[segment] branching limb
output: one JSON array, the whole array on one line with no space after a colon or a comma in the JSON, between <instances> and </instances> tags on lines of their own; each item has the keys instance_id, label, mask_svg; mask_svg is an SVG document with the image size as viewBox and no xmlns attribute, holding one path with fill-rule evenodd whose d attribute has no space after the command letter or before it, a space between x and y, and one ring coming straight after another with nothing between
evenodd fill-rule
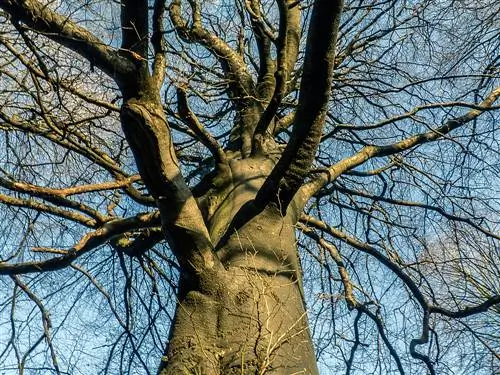
<instances>
[{"instance_id":1,"label":"branching limb","mask_svg":"<svg viewBox=\"0 0 500 375\"><path fill-rule=\"evenodd\" d=\"M403 152L417 146L440 139L452 131L463 126L476 118L490 108L500 95L500 86L491 92L481 104L478 108L474 108L464 115L449 120L443 125L437 128L407 138L389 145L383 146L379 146L371 145L363 147L360 151L353 155L338 162L327 169L323 173L306 184L301 188L300 199L302 204L315 194L325 185L334 181L342 174L364 163L371 158L388 156Z\"/></svg>"},{"instance_id":2,"label":"branching limb","mask_svg":"<svg viewBox=\"0 0 500 375\"><path fill-rule=\"evenodd\" d=\"M260 99L265 101L269 100L273 87L275 83L274 80L275 62L271 55L271 45L275 38L272 30L267 26L262 13L260 0L244 0L247 13L249 14L253 32L256 39L256 42L259 55L259 61L257 85L257 92Z\"/></svg>"},{"instance_id":3,"label":"branching limb","mask_svg":"<svg viewBox=\"0 0 500 375\"><path fill-rule=\"evenodd\" d=\"M224 41L204 28L201 22L200 5L197 1L190 1L192 12L192 21L191 26L181 15L181 0L173 0L169 8L170 17L180 37L188 43L199 43L209 50L221 63L221 65L226 74L233 93L233 97L243 99L254 95L254 85L252 77L248 71L245 63L239 54L235 51Z\"/></svg>"},{"instance_id":4,"label":"branching limb","mask_svg":"<svg viewBox=\"0 0 500 375\"><path fill-rule=\"evenodd\" d=\"M417 339L413 339L410 343L410 354L415 358L423 361L428 368L431 374L436 374L432 363L428 357L416 351L417 346L428 343L429 337L429 318L431 314L439 314L458 319L481 313L496 305L500 304L500 295L492 296L482 303L454 311L449 310L429 303L417 284L399 266L377 250L376 248L353 237L311 216L303 214L300 220L304 225L310 225L359 250L371 256L372 256L397 275L410 291L412 295L419 303L423 311L422 335Z\"/></svg>"},{"instance_id":5,"label":"branching limb","mask_svg":"<svg viewBox=\"0 0 500 375\"><path fill-rule=\"evenodd\" d=\"M101 167L108 172L119 181L128 179L129 177L109 155L103 152L88 142L83 145L79 142L75 141L58 129L51 129L35 121L23 121L17 117L7 115L0 111L0 120L5 121L0 123L0 129L10 131L12 130L19 131L40 136L64 148L83 156ZM129 183L124 186L124 191L136 202L150 206L154 203L151 198L142 194L138 191Z\"/></svg>"},{"instance_id":6,"label":"branching limb","mask_svg":"<svg viewBox=\"0 0 500 375\"><path fill-rule=\"evenodd\" d=\"M130 238L130 234L126 233L112 239L111 242L112 246L117 250L131 257L138 257L144 254L154 246L164 239L164 235L162 232L161 227L157 227L149 228L149 227L139 231L137 235L134 233L132 238Z\"/></svg>"},{"instance_id":7,"label":"branching limb","mask_svg":"<svg viewBox=\"0 0 500 375\"><path fill-rule=\"evenodd\" d=\"M190 23L182 17L181 0L173 0L169 8L170 17L179 36L188 43L197 43L207 48L220 63L228 83L230 96L234 103L238 112L237 119L230 138L229 149L241 151L244 156L249 156L251 149L251 138L259 117L260 109L252 76L249 72L247 66L242 57L223 40L203 27L201 20L201 14L200 3L195 0L189 1L192 14Z\"/></svg>"},{"instance_id":8,"label":"branching limb","mask_svg":"<svg viewBox=\"0 0 500 375\"><path fill-rule=\"evenodd\" d=\"M84 28L67 18L53 11L47 6L36 0L25 0L21 1L7 0L0 3L0 8L4 9L11 15L13 20L22 22L37 32L42 34L81 55L85 58L92 64L100 68L111 77L120 80L127 74L132 73L135 69L135 65L130 59L120 55L118 51L106 45L94 35Z\"/></svg>"},{"instance_id":9,"label":"branching limb","mask_svg":"<svg viewBox=\"0 0 500 375\"><path fill-rule=\"evenodd\" d=\"M257 125L254 134L253 153L258 152L261 146L262 139L266 134L269 126L274 119L278 109L287 91L287 83L291 72L297 58L300 36L300 11L298 6L290 7L290 0L279 0L278 4L280 16L280 24L278 37L276 41L277 53L277 67L274 76L274 92Z\"/></svg>"},{"instance_id":10,"label":"branching limb","mask_svg":"<svg viewBox=\"0 0 500 375\"><path fill-rule=\"evenodd\" d=\"M187 269L199 271L204 268L222 267L220 263L212 252L213 245L199 207L181 172L168 125L161 105L153 101L131 99L123 106L121 115L124 132L133 152L140 173L148 189L154 198L160 211L162 226L167 239L180 264Z\"/></svg>"},{"instance_id":11,"label":"branching limb","mask_svg":"<svg viewBox=\"0 0 500 375\"><path fill-rule=\"evenodd\" d=\"M299 103L292 132L291 138L279 161L257 195L256 200L257 205L262 207L271 201L279 207L282 212L286 212L287 207L308 173L320 141L328 107L328 100L330 95L337 34L343 5L343 1L318 0L314 5L308 33L308 40L299 97Z\"/></svg>"},{"instance_id":12,"label":"branching limb","mask_svg":"<svg viewBox=\"0 0 500 375\"><path fill-rule=\"evenodd\" d=\"M495 239L500 240L500 236L488 230L473 222L470 218L458 216L454 214L449 213L441 207L426 204L419 202L398 200L378 195L371 194L365 191L359 190L354 190L339 186L340 185L334 185L333 189L346 194L355 195L371 199L371 200L376 201L386 202L391 204L409 207L415 207L436 212L449 220L463 222L469 225L478 231L486 235Z\"/></svg>"},{"instance_id":13,"label":"branching limb","mask_svg":"<svg viewBox=\"0 0 500 375\"><path fill-rule=\"evenodd\" d=\"M188 104L186 90L182 87L177 87L178 110L180 115L187 125L193 132L195 136L199 139L204 146L208 148L217 163L227 163L226 157L225 153L217 141L204 127L196 116L191 110Z\"/></svg>"},{"instance_id":14,"label":"branching limb","mask_svg":"<svg viewBox=\"0 0 500 375\"><path fill-rule=\"evenodd\" d=\"M25 67L36 77L45 80L59 90L64 90L86 101L87 102L114 112L119 112L119 107L110 102L98 99L83 91L73 85L53 77L43 70L39 68L21 52L17 50L7 39L0 36L0 43Z\"/></svg>"},{"instance_id":15,"label":"branching limb","mask_svg":"<svg viewBox=\"0 0 500 375\"><path fill-rule=\"evenodd\" d=\"M122 50L132 54L133 57L137 60L147 60L148 55L149 29L149 17L148 0L121 0L120 8L121 12Z\"/></svg>"},{"instance_id":16,"label":"branching limb","mask_svg":"<svg viewBox=\"0 0 500 375\"><path fill-rule=\"evenodd\" d=\"M359 305L353 293L353 288L348 271L337 248L331 243L320 237L318 234L305 224L301 222L298 223L300 231L317 242L319 246L328 251L328 252L336 264L344 289L345 298L349 309L351 310Z\"/></svg>"},{"instance_id":17,"label":"branching limb","mask_svg":"<svg viewBox=\"0 0 500 375\"><path fill-rule=\"evenodd\" d=\"M108 222L98 229L92 232L87 233L82 239L63 255L42 261L36 261L10 264L6 263L0 263L0 274L6 274L11 275L49 271L57 270L68 266L76 259L86 253L106 243L116 236L135 229L158 225L159 221L159 215L157 211L153 213L143 214L123 219L118 219Z\"/></svg>"},{"instance_id":18,"label":"branching limb","mask_svg":"<svg viewBox=\"0 0 500 375\"><path fill-rule=\"evenodd\" d=\"M55 350L52 340L52 336L50 332L52 325L49 312L48 311L39 297L21 280L19 276L13 275L11 277L16 285L27 295L29 299L33 301L37 306L40 311L42 318L44 337L49 349L53 366L56 374L60 375L61 373L59 367Z\"/></svg>"}]
</instances>

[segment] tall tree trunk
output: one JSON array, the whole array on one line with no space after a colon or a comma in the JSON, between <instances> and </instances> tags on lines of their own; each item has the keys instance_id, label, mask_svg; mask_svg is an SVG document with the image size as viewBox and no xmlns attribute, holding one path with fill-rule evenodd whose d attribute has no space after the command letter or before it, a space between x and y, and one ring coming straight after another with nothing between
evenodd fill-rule
<instances>
[{"instance_id":1,"label":"tall tree trunk","mask_svg":"<svg viewBox=\"0 0 500 375\"><path fill-rule=\"evenodd\" d=\"M314 354L310 338L300 282L295 271L286 262L286 253L297 252L292 228L279 228L278 219L274 223L267 217L257 217L231 236L226 247L220 251L235 252L234 262L228 262L227 270L210 279L209 285L202 285L196 290L184 284L181 294L167 355L164 360L162 375L175 374L317 374ZM278 268L277 259L283 260Z\"/></svg>"},{"instance_id":2,"label":"tall tree trunk","mask_svg":"<svg viewBox=\"0 0 500 375\"><path fill-rule=\"evenodd\" d=\"M268 158L232 160L226 172L221 172L224 182L208 193L204 202L208 202L205 211L211 236L215 244L219 243L216 253L224 266L224 270L207 275L189 275L181 279L181 287L175 320L167 350L161 365L160 374L317 374L316 361L309 331L302 291L300 268L297 253L294 225L296 221L294 211L282 218L279 209L269 207L260 212L253 211L251 200L274 164Z\"/></svg>"},{"instance_id":3,"label":"tall tree trunk","mask_svg":"<svg viewBox=\"0 0 500 375\"><path fill-rule=\"evenodd\" d=\"M176 315L167 350L160 367L160 374L284 374L317 374L316 361L309 331L301 284L301 276L295 236L296 210L292 204L284 215L282 208L271 205L259 210L253 203L257 193L275 165L279 151L273 142L258 156L243 159L236 152L218 167L216 173L205 181L205 187L196 200L182 178L162 107L145 79L144 88L136 95L129 95L122 109L122 123L125 134L133 150L139 170L160 211L163 229L182 270Z\"/></svg>"}]
</instances>

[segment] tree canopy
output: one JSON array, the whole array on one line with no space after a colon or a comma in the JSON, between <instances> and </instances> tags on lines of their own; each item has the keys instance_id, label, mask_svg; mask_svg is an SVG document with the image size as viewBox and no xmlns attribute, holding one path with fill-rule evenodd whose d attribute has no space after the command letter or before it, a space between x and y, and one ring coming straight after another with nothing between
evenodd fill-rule
<instances>
[{"instance_id":1,"label":"tree canopy","mask_svg":"<svg viewBox=\"0 0 500 375\"><path fill-rule=\"evenodd\" d=\"M2 0L0 7L0 214L0 372L27 374L155 374L170 340L176 306L182 306L184 286L202 291L220 275L244 261L257 239L247 240L246 231L260 231L262 214L275 236L293 239L296 252L264 255L281 259L283 268L267 269L258 246L252 273L293 274L305 302L316 361L321 374L492 374L500 369L500 196L499 119L500 5L497 1L315 0L21 0ZM272 368L271 354L266 365L260 364L261 375ZM241 255L228 251L240 240ZM267 235L259 241L274 243ZM253 278L247 287L257 289Z\"/></svg>"}]
</instances>

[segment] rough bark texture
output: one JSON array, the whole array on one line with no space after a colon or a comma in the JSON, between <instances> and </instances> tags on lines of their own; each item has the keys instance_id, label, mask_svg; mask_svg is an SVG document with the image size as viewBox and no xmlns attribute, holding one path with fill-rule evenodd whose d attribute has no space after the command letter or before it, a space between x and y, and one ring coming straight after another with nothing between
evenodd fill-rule
<instances>
[{"instance_id":1,"label":"rough bark texture","mask_svg":"<svg viewBox=\"0 0 500 375\"><path fill-rule=\"evenodd\" d=\"M308 331L300 290L296 282L283 275L272 275L236 267L230 267L226 274L227 280L217 280L220 287L226 282L225 286L209 295L191 290L179 304L167 355L163 359L165 368L161 371L162 375L173 374L317 374L315 358Z\"/></svg>"},{"instance_id":2,"label":"rough bark texture","mask_svg":"<svg viewBox=\"0 0 500 375\"><path fill-rule=\"evenodd\" d=\"M307 323L307 317L303 300L294 228L295 216L292 212L283 218L276 208L268 208L258 213L252 206L251 200L274 164L270 159L255 158L232 161L213 181L212 188L199 200L204 212L213 241L218 244L216 254L224 266L224 271L212 273L208 282L192 284L184 279L182 283L179 302L167 352L163 359L160 374L317 374L316 362Z\"/></svg>"}]
</instances>

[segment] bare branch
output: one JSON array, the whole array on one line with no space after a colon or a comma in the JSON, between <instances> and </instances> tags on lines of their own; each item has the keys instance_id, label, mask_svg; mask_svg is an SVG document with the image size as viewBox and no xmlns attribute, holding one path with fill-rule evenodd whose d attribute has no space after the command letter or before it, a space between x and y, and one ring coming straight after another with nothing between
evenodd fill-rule
<instances>
[{"instance_id":1,"label":"bare branch","mask_svg":"<svg viewBox=\"0 0 500 375\"><path fill-rule=\"evenodd\" d=\"M183 87L177 87L178 110L180 115L184 120L188 126L199 139L209 150L214 157L217 163L227 163L227 159L225 153L217 141L204 127L196 116L189 107L186 91Z\"/></svg>"},{"instance_id":2,"label":"bare branch","mask_svg":"<svg viewBox=\"0 0 500 375\"><path fill-rule=\"evenodd\" d=\"M53 11L47 6L35 0L26 0L20 1L6 0L1 3L0 7L6 10L11 15L13 20L22 22L29 27L66 47L71 49L83 56L92 64L100 68L111 77L120 80L127 74L135 71L134 63L126 57L120 55L118 51L106 45L87 30L79 26L69 19Z\"/></svg>"},{"instance_id":3,"label":"bare branch","mask_svg":"<svg viewBox=\"0 0 500 375\"><path fill-rule=\"evenodd\" d=\"M306 184L301 188L300 199L304 202L314 195L325 185L335 180L342 174L364 163L368 160L375 157L382 157L397 154L423 144L441 139L447 134L456 129L463 126L476 118L483 113L488 110L500 95L500 87L493 90L481 104L481 109L476 108L462 116L448 120L445 124L437 128L407 138L398 142L385 146L366 146L355 154L338 162L327 169L319 176Z\"/></svg>"},{"instance_id":4,"label":"bare branch","mask_svg":"<svg viewBox=\"0 0 500 375\"><path fill-rule=\"evenodd\" d=\"M279 161L257 195L256 200L258 206L265 206L270 200L279 206L282 212L286 212L288 205L301 185L309 170L320 140L327 110L327 105L330 93L335 55L336 41L343 3L342 1L320 0L315 2L308 32L308 41L305 53L306 57L301 84L298 109L295 118L291 138Z\"/></svg>"},{"instance_id":5,"label":"bare branch","mask_svg":"<svg viewBox=\"0 0 500 375\"><path fill-rule=\"evenodd\" d=\"M108 222L98 229L88 233L64 255L46 260L11 264L7 263L0 263L0 274L11 275L52 271L64 268L68 266L79 257L92 250L106 243L114 237L123 233L129 231L139 228L143 228L151 226L157 226L159 222L159 212L153 212L123 219L118 219Z\"/></svg>"},{"instance_id":6,"label":"bare branch","mask_svg":"<svg viewBox=\"0 0 500 375\"><path fill-rule=\"evenodd\" d=\"M273 120L282 101L286 93L287 85L290 74L297 58L300 35L300 12L298 6L290 8L290 0L279 0L278 3L280 15L280 25L278 37L276 43L278 52L277 57L277 67L274 75L275 79L273 94L267 106L263 112L255 129L254 138L253 153L257 152L262 146L263 138L266 134L269 126Z\"/></svg>"}]
</instances>

